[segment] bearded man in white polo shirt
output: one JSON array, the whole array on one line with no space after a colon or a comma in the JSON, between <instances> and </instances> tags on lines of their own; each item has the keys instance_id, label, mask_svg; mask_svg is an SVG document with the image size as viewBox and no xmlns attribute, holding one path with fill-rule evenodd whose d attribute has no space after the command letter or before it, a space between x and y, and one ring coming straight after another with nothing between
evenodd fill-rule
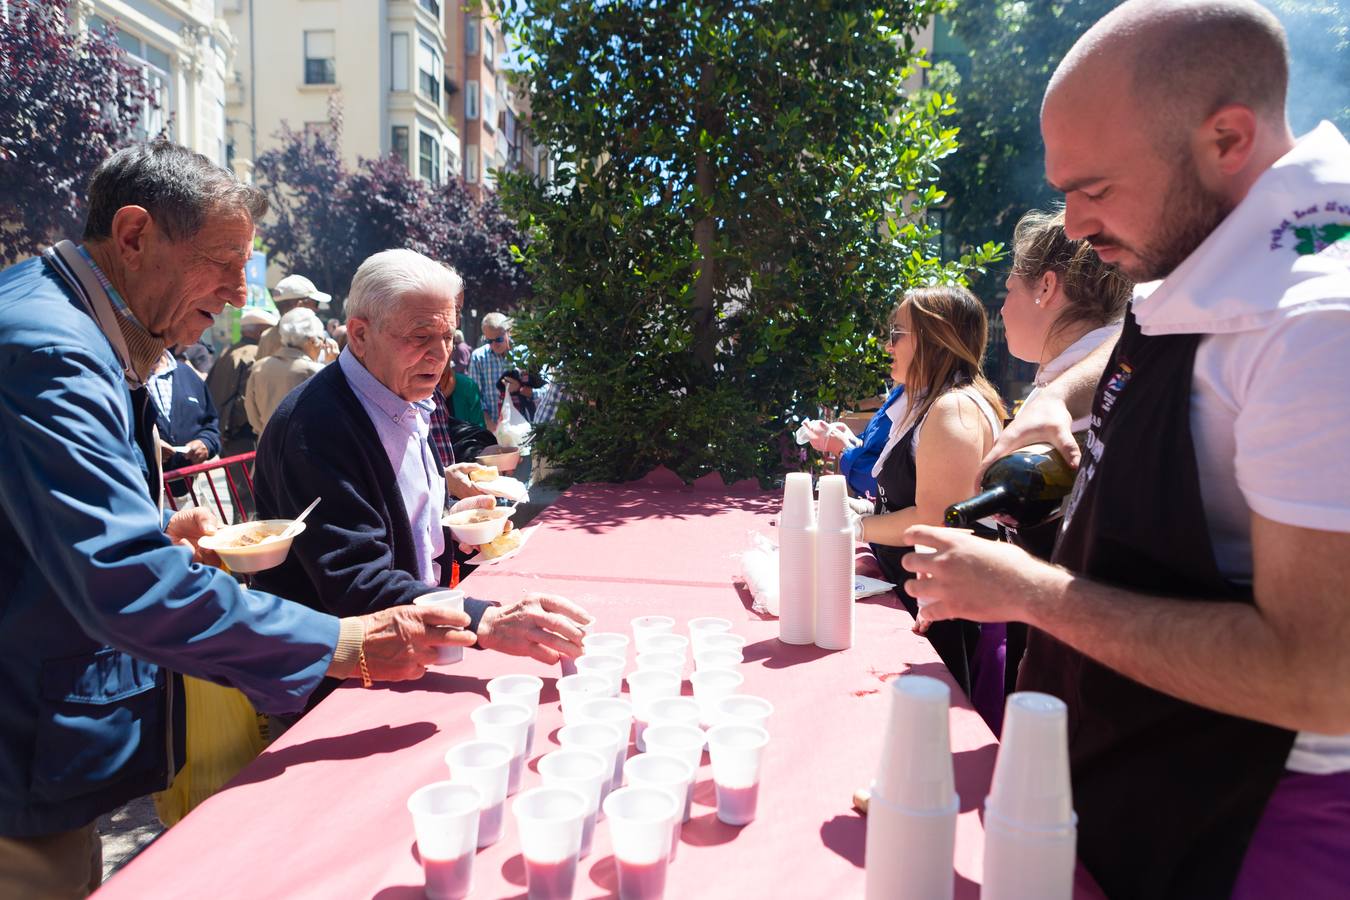
<instances>
[{"instance_id":1,"label":"bearded man in white polo shirt","mask_svg":"<svg viewBox=\"0 0 1350 900\"><path fill-rule=\"evenodd\" d=\"M1328 122L1296 142L1286 122L1287 47L1281 26L1264 8L1245 0L1125 2L1086 33L1058 67L1041 110L1048 179L1066 195L1066 229L1140 284L1111 360L1070 370L1021 415L993 452L1048 438L1076 460L1068 423L1091 398L1091 431L1052 566L1017 549L938 529L912 527L906 542L936 546L936 556L906 556L907 569L932 576L906 585L931 618L1026 621L1033 627L1018 687L1055 693L1069 705L1071 760L1081 859L1111 897L1343 897L1350 880L1350 514L1350 143Z\"/></svg>"}]
</instances>

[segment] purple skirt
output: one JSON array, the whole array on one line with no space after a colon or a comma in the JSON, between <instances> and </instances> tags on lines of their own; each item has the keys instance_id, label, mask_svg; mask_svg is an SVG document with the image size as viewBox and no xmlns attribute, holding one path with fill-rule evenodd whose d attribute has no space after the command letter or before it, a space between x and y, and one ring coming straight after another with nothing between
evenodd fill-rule
<instances>
[{"instance_id":1,"label":"purple skirt","mask_svg":"<svg viewBox=\"0 0 1350 900\"><path fill-rule=\"evenodd\" d=\"M1248 847L1232 896L1233 900L1265 900L1290 896L1299 900L1329 900L1350 897L1350 771L1318 776L1287 771L1274 790Z\"/></svg>"}]
</instances>

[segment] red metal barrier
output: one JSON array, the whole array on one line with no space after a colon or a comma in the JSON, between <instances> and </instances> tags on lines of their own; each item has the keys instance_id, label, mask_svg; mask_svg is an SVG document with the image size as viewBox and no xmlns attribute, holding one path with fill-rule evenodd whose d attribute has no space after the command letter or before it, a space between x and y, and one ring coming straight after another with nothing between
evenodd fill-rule
<instances>
[{"instance_id":1,"label":"red metal barrier","mask_svg":"<svg viewBox=\"0 0 1350 900\"><path fill-rule=\"evenodd\" d=\"M240 512L240 520L255 507L251 471L256 452L250 452L181 468L164 473L165 498L172 509L177 510L179 506L172 490L172 482L179 482L186 487L193 505L205 505L197 495L196 475L207 474L206 479L219 521L228 523L223 502L211 473L219 470L224 477L233 509ZM229 467L236 467L237 471L233 473ZM236 479L236 474L242 474L242 478Z\"/></svg>"}]
</instances>

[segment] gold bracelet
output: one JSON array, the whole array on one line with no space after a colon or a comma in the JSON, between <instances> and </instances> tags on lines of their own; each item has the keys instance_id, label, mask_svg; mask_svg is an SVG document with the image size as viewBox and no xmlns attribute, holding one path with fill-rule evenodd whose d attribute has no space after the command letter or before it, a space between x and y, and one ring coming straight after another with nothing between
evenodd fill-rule
<instances>
[{"instance_id":1,"label":"gold bracelet","mask_svg":"<svg viewBox=\"0 0 1350 900\"><path fill-rule=\"evenodd\" d=\"M369 688L373 685L368 666L364 647L365 639L365 629L364 622L362 622L363 633L358 651L358 656L359 670L363 688Z\"/></svg>"}]
</instances>

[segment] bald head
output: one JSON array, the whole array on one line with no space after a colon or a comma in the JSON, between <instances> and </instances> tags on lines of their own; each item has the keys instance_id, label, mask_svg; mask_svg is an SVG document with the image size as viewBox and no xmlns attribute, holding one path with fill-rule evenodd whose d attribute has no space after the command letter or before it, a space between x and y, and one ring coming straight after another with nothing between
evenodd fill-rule
<instances>
[{"instance_id":1,"label":"bald head","mask_svg":"<svg viewBox=\"0 0 1350 900\"><path fill-rule=\"evenodd\" d=\"M1084 34L1061 62L1047 88L1046 103L1057 93L1081 87L1094 92L1129 85L1136 110L1147 114L1152 124L1172 134L1193 128L1217 110L1231 103L1247 107L1269 126L1283 128L1288 77L1288 48L1284 30L1272 13L1250 0L1131 0L1114 9Z\"/></svg>"}]
</instances>

